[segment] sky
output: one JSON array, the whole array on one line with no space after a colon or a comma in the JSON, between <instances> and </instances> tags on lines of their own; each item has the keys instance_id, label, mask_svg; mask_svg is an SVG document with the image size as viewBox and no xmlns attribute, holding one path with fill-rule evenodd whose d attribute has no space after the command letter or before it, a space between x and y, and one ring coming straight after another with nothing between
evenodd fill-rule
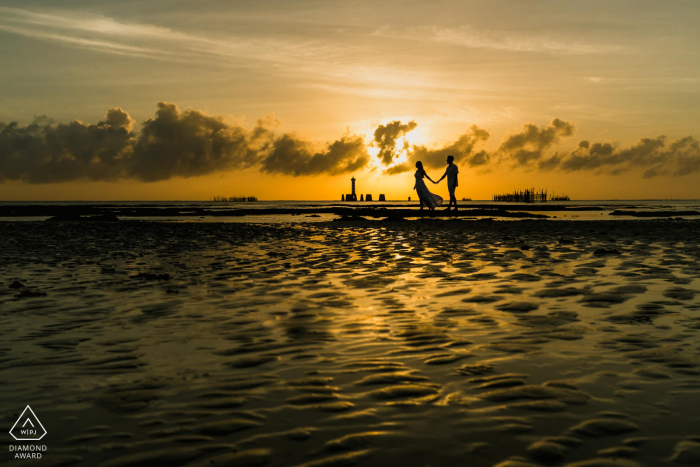
<instances>
[{"instance_id":1,"label":"sky","mask_svg":"<svg viewBox=\"0 0 700 467\"><path fill-rule=\"evenodd\" d=\"M256 196L262 200L292 199L305 200L338 199L350 190L350 178L357 178L358 193L401 200L413 195L415 161L422 161L433 180L444 174L446 155L453 155L461 173L457 198L483 199L516 189L536 188L577 199L700 199L700 29L700 4L695 0L664 2L642 0L402 1L199 1L0 0L0 200L206 200L213 196ZM447 197L445 181L433 191Z\"/></svg>"}]
</instances>

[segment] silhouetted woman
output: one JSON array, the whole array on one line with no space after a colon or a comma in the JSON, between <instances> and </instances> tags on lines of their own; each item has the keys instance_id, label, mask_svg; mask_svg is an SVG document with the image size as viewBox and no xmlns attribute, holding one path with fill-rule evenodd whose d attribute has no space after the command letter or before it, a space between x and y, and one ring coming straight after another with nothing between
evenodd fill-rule
<instances>
[{"instance_id":1,"label":"silhouetted woman","mask_svg":"<svg viewBox=\"0 0 700 467\"><path fill-rule=\"evenodd\" d=\"M416 179L414 188L417 192L420 202L420 209L423 209L424 203L428 208L430 210L434 210L436 206L440 206L443 202L443 198L430 192L427 187L423 179L424 177L436 184L427 174L424 169L421 161L417 161L416 166L417 170L415 174L415 179Z\"/></svg>"}]
</instances>

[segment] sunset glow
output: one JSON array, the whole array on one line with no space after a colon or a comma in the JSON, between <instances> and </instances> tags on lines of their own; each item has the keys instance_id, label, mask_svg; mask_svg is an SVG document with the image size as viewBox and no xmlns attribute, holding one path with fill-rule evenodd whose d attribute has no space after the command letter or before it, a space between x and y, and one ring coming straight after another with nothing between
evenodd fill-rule
<instances>
[{"instance_id":1,"label":"sunset glow","mask_svg":"<svg viewBox=\"0 0 700 467\"><path fill-rule=\"evenodd\" d=\"M699 91L695 26L700 10L694 3L662 4L642 1L627 5L604 2L441 2L433 6L400 5L376 11L374 3L306 2L234 5L216 0L199 7L152 2L126 10L108 2L46 4L41 2L7 1L0 5L0 83L5 91L0 97L1 138L0 197L7 200L178 198L206 199L214 192L251 194L263 199L337 199L352 176L394 199L405 199L412 191L412 167L417 157L427 157L427 169L440 172L444 151L453 152L465 178L465 196L484 200L499 190L536 185L580 199L696 197L700 178L700 154L697 131ZM145 123L157 118L161 101L191 119L166 130L166 115L157 120L160 144L149 146L143 132ZM113 108L130 124L113 123L131 133L107 148L85 134L110 131L104 125ZM374 131L394 123L407 127L385 142L381 155ZM245 142L254 153L241 160L239 135L251 134L264 127L264 138ZM162 139L188 131L199 140L191 145ZM97 154L112 151L115 158L133 165L116 167ZM31 133L33 150L18 142ZM36 118L40 129L29 130Z\"/></svg>"}]
</instances>

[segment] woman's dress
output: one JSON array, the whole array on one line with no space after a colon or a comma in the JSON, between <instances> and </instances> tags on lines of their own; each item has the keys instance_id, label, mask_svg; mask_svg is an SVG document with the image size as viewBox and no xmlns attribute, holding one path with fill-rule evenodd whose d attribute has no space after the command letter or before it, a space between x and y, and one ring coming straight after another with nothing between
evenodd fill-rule
<instances>
[{"instance_id":1,"label":"woman's dress","mask_svg":"<svg viewBox=\"0 0 700 467\"><path fill-rule=\"evenodd\" d=\"M430 192L427 187L423 179L424 177L424 173L418 169L415 174L416 181L415 186L419 199L431 209L442 205L443 198Z\"/></svg>"}]
</instances>

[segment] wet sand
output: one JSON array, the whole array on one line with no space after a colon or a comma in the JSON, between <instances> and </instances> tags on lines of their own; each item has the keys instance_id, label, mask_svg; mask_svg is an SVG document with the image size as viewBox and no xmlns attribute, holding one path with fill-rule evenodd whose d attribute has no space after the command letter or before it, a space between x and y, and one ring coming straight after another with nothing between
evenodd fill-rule
<instances>
[{"instance_id":1,"label":"wet sand","mask_svg":"<svg viewBox=\"0 0 700 467\"><path fill-rule=\"evenodd\" d=\"M700 271L699 220L549 221L545 220L479 221L429 219L399 222L326 222L288 225L140 222L0 222L0 410L8 430L28 403L47 429L43 466L388 466L616 466L700 464ZM0 465L19 465L6 450Z\"/></svg>"}]
</instances>

